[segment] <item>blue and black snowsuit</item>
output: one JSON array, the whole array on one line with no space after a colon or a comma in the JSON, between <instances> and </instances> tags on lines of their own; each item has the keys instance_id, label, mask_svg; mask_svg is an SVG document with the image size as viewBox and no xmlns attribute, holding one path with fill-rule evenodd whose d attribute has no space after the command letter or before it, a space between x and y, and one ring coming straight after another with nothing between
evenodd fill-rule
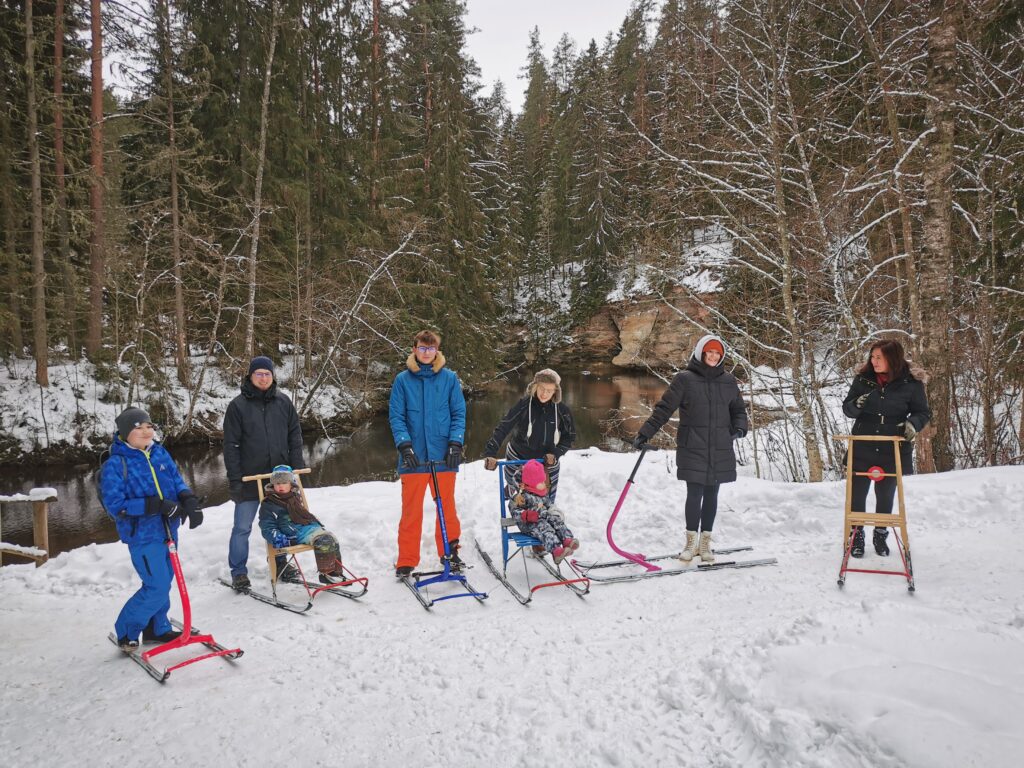
<instances>
[{"instance_id":1,"label":"blue and black snowsuit","mask_svg":"<svg viewBox=\"0 0 1024 768\"><path fill-rule=\"evenodd\" d=\"M173 575L166 539L163 517L159 514L146 514L147 498L178 500L192 493L183 480L171 456L161 444L154 441L148 451L133 448L115 434L109 458L101 468L100 491L104 507L114 520L121 540L128 546L132 562L142 581L141 587L124 605L115 623L116 637L137 640L141 632L148 626L157 637L172 630L167 614L170 606L169 590ZM169 522L173 539L177 542L178 519Z\"/></svg>"},{"instance_id":2,"label":"blue and black snowsuit","mask_svg":"<svg viewBox=\"0 0 1024 768\"><path fill-rule=\"evenodd\" d=\"M566 525L561 511L555 506L550 496L538 496L521 488L509 501L509 509L521 532L537 539L549 554L567 539L573 538L573 533ZM537 513L538 519L534 522L528 522L523 519L523 513L529 510ZM517 476L517 483L521 478L521 471Z\"/></svg>"}]
</instances>

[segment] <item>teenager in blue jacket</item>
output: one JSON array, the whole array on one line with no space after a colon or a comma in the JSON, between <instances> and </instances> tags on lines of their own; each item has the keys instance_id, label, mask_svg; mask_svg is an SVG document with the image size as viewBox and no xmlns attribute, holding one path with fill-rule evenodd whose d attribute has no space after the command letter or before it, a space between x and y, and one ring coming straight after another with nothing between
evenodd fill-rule
<instances>
[{"instance_id":1,"label":"teenager in blue jacket","mask_svg":"<svg viewBox=\"0 0 1024 768\"><path fill-rule=\"evenodd\" d=\"M399 527L396 577L409 575L419 562L424 496L431 477L428 462L437 461L438 490L441 497L453 568L461 568L462 562L458 555L461 526L456 511L454 494L456 474L461 463L465 432L466 405L457 374L445 367L446 360L440 349L440 335L425 329L416 335L412 351L406 362L406 369L399 373L393 385L389 406L389 420L398 453L398 467L402 488L402 515ZM444 558L444 542L438 525L435 536L439 557Z\"/></svg>"},{"instance_id":2,"label":"teenager in blue jacket","mask_svg":"<svg viewBox=\"0 0 1024 768\"><path fill-rule=\"evenodd\" d=\"M167 615L170 605L169 592L173 574L166 542L165 519L176 543L179 523L188 517L191 529L201 524L203 516L196 497L184 482L171 456L162 445L154 440L154 427L147 413L140 408L128 408L115 419L117 428L110 451L110 456L101 467L100 490L103 506L115 521L119 537L128 547L132 562L142 582L141 587L125 604L114 623L118 644L127 653L137 648L140 633L144 642L166 643L181 634L172 628Z\"/></svg>"}]
</instances>

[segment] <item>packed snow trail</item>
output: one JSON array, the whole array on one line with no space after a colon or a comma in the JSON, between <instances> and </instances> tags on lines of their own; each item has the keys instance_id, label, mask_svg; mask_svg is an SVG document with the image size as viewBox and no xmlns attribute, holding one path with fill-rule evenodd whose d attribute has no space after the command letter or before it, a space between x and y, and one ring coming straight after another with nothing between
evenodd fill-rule
<instances>
[{"instance_id":1,"label":"packed snow trail","mask_svg":"<svg viewBox=\"0 0 1024 768\"><path fill-rule=\"evenodd\" d=\"M361 601L322 601L303 617L272 610L215 583L225 575L231 504L208 510L203 527L183 534L180 549L196 623L246 654L235 664L204 663L180 670L163 686L155 684L105 639L120 605L138 582L121 544L94 545L60 555L41 569L19 565L0 569L0 669L6 692L0 704L0 751L11 765L150 763L163 765L230 764L285 759L304 765L519 766L636 766L651 763L702 766L1015 766L1024 746L1017 719L1024 706L1024 467L1004 467L906 478L907 508L918 593L911 596L900 578L851 574L843 592L834 585L841 554L843 483L787 484L744 478L723 487L715 544L753 544L758 555L778 557L778 566L594 587L585 601L564 590L546 590L523 608L491 577L471 548L464 548L477 587L493 595L487 602L449 600L425 612L392 575L400 497L399 484L379 482L310 490L311 508L340 539L346 564L370 578L369 591ZM603 529L636 457L590 450L571 452L565 461L558 498L582 543L580 558L610 559ZM676 482L670 454L643 468L616 525L616 542L633 551L670 551L681 547L684 484ZM493 475L478 462L464 467L456 490L464 537L495 551L500 544ZM431 523L424 526L421 569L435 561ZM253 549L249 564L254 586L266 584L266 570Z\"/></svg>"}]
</instances>

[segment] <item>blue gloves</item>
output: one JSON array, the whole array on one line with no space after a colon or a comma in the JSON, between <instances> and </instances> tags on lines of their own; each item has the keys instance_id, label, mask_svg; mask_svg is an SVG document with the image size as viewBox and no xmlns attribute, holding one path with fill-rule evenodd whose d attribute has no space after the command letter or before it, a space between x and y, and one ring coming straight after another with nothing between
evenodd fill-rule
<instances>
[{"instance_id":1,"label":"blue gloves","mask_svg":"<svg viewBox=\"0 0 1024 768\"><path fill-rule=\"evenodd\" d=\"M271 542L274 548L279 549L285 548L294 545L295 541L295 537L289 537L279 530L273 532Z\"/></svg>"}]
</instances>

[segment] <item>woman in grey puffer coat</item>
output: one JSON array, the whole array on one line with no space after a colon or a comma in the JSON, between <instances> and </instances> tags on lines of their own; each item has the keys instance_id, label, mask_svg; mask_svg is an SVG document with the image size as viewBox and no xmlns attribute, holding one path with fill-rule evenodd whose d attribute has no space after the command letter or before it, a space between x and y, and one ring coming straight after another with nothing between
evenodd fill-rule
<instances>
[{"instance_id":1,"label":"woman in grey puffer coat","mask_svg":"<svg viewBox=\"0 0 1024 768\"><path fill-rule=\"evenodd\" d=\"M679 559L689 563L698 553L704 562L715 562L710 540L717 509L717 500L720 483L735 481L737 476L733 441L746 435L748 428L746 409L736 379L722 367L725 349L723 340L715 335L706 335L698 341L686 368L676 375L632 444L639 450L670 418L678 408L679 424L677 435L677 477L687 483L685 510L686 526L686 546Z\"/></svg>"}]
</instances>

